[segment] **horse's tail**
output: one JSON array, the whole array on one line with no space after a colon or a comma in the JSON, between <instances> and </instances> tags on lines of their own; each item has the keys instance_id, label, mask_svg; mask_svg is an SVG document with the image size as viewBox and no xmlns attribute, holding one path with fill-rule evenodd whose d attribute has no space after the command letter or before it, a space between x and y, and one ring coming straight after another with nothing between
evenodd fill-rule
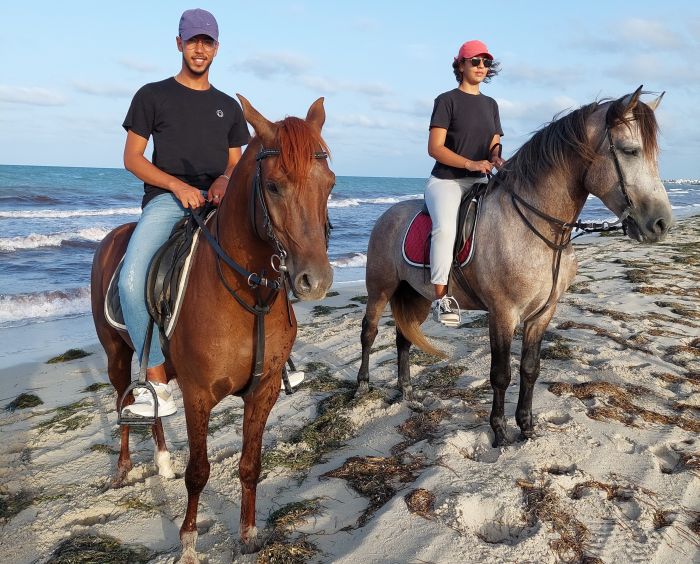
<instances>
[{"instance_id":1,"label":"horse's tail","mask_svg":"<svg viewBox=\"0 0 700 564\"><path fill-rule=\"evenodd\" d=\"M419 317L419 302L425 299L406 283L402 282L392 296L390 301L394 319L398 328L406 339L426 353L445 358L447 355L432 345L425 335L421 332L420 325L424 320Z\"/></svg>"}]
</instances>

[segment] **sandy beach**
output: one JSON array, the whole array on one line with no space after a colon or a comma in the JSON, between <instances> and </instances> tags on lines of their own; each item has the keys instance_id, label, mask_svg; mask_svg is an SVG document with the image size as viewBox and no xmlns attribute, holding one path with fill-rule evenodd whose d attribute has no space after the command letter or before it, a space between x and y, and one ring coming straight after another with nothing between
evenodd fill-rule
<instances>
[{"instance_id":1,"label":"sandy beach","mask_svg":"<svg viewBox=\"0 0 700 564\"><path fill-rule=\"evenodd\" d=\"M413 350L411 373L420 409L402 403L397 392L393 320L387 308L371 359L371 393L358 401L351 398L360 356L359 338L365 294L364 284L338 284L324 302L295 304L300 327L293 358L308 376L295 395L280 395L264 434L263 469L257 497L258 527L269 540L260 553L242 556L238 549L240 497L237 469L241 445L242 400L230 397L213 412L209 440L211 476L200 500L198 553L203 562L563 562L700 562L700 215L680 220L664 243L643 246L620 236L588 238L576 245L580 267L576 281L561 301L543 344L542 371L534 392L535 439L518 443L514 415L518 394L517 365L521 342L517 336L513 349L514 378L505 400L512 446L491 448L488 332L485 312L467 312L459 330L447 330L427 321L422 328L449 356L444 361ZM3 562L176 562L180 552L178 532L187 502L183 478L188 452L183 409L163 423L176 476L168 480L156 474L150 432L132 432L133 469L124 488L109 488L117 457L115 394L107 382L105 355L82 319L62 323L57 340L40 327L18 338L47 343L46 356L28 363L29 354L3 360L0 369L0 396L4 407L22 393L36 394L43 404L0 412L0 548ZM44 361L68 348L83 348L90 356L52 365Z\"/></svg>"}]
</instances>

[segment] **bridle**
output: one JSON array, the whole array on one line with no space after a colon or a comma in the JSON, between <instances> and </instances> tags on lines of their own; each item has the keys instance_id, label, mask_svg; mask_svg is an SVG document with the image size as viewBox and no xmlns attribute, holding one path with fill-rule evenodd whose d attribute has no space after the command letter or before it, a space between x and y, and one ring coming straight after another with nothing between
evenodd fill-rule
<instances>
[{"instance_id":1,"label":"bridle","mask_svg":"<svg viewBox=\"0 0 700 564\"><path fill-rule=\"evenodd\" d=\"M279 272L282 276L287 273L286 260L288 255L276 234L271 220L267 204L261 188L262 184L262 177L261 162L266 158L280 155L280 149L267 149L262 147L256 155L256 172L253 182L253 191L250 202L250 218L256 235L261 239L265 240L265 237L258 231L257 212L258 207L262 210L263 216L263 223L267 240L272 242L276 252L271 258L271 265L274 271ZM327 159L329 154L324 151L319 151L312 153L312 159ZM327 218L325 231L327 245L332 226Z\"/></svg>"},{"instance_id":2,"label":"bridle","mask_svg":"<svg viewBox=\"0 0 700 564\"><path fill-rule=\"evenodd\" d=\"M287 285L288 273L286 263L287 253L280 241L273 226L266 201L261 189L262 181L261 161L266 158L280 155L280 150L261 148L256 155L256 172L254 177L250 202L250 211L253 228L258 238L272 243L275 252L270 258L271 269L279 274L275 279L267 279L265 269L260 274L249 271L233 260L221 247L219 243L220 236L218 216L215 223L216 237L210 232L200 214L193 211L192 215L207 240L216 254L217 270L220 281L235 300L246 310L256 316L256 351L255 366L251 378L243 389L235 394L244 396L250 393L257 387L264 372L265 335L264 322L265 317L270 311L282 288L287 299L288 319L292 325L291 306L289 302ZM246 279L248 285L256 292L256 305L250 306L227 281L223 273L222 262ZM258 205L263 214L264 235L259 232L257 221L257 209ZM313 159L324 159L329 156L324 150L311 154ZM331 228L330 221L326 222L326 238L327 244ZM269 290L263 295L262 287Z\"/></svg>"},{"instance_id":3,"label":"bridle","mask_svg":"<svg viewBox=\"0 0 700 564\"><path fill-rule=\"evenodd\" d=\"M570 244L572 240L587 233L612 231L621 229L626 235L626 227L625 222L632 213L634 206L629 194L620 162L611 134L611 126L608 118L612 105L606 112L606 123L605 130L596 147L594 159L588 164L582 181L585 186L590 168L598 155L604 143L608 141L608 150L612 157L618 179L617 184L626 202L626 206L615 222L584 222L576 220L572 222L566 222L542 212L511 190L511 199L514 207L527 227L550 248L555 252L553 267L553 283L549 296L543 306L524 321L528 322L536 319L551 306L557 285L562 253ZM526 216L520 206L521 205L549 223L558 226L560 230L553 242L538 230ZM573 237L571 236L574 229L578 229L580 233ZM492 177L497 183L496 177Z\"/></svg>"}]
</instances>

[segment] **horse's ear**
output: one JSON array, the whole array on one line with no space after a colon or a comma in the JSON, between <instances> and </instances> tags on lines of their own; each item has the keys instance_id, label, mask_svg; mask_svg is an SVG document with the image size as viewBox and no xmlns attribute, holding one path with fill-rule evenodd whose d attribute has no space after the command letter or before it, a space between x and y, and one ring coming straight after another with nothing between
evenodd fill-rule
<instances>
[{"instance_id":1,"label":"horse's ear","mask_svg":"<svg viewBox=\"0 0 700 564\"><path fill-rule=\"evenodd\" d=\"M326 116L324 106L324 97L319 97L310 107L307 113L306 122L313 126L320 132L325 122Z\"/></svg>"},{"instance_id":2,"label":"horse's ear","mask_svg":"<svg viewBox=\"0 0 700 564\"><path fill-rule=\"evenodd\" d=\"M634 109L638 102L642 91L643 85L640 85L633 93L628 95L623 98L622 102L625 108L623 115L625 115Z\"/></svg>"},{"instance_id":3,"label":"horse's ear","mask_svg":"<svg viewBox=\"0 0 700 564\"><path fill-rule=\"evenodd\" d=\"M264 145L270 145L273 141L275 137L275 132L276 126L256 110L245 97L238 93L236 94L240 101L242 106L245 119L253 128L258 136L262 139Z\"/></svg>"},{"instance_id":4,"label":"horse's ear","mask_svg":"<svg viewBox=\"0 0 700 564\"><path fill-rule=\"evenodd\" d=\"M651 111L656 111L665 93L665 91L664 91L654 100L647 104L653 110Z\"/></svg>"}]
</instances>

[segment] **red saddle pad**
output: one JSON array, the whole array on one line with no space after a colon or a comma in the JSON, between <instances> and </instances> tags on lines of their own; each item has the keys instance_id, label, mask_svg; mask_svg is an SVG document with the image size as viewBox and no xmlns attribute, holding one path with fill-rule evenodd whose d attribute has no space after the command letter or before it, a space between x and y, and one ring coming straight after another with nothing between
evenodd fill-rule
<instances>
[{"instance_id":1,"label":"red saddle pad","mask_svg":"<svg viewBox=\"0 0 700 564\"><path fill-rule=\"evenodd\" d=\"M432 228L432 221L429 215L421 210L413 219L410 224L403 243L403 251L404 259L413 266L430 267L430 246L428 242ZM472 241L471 237L464 245L458 254L457 259L460 265L464 265L469 259Z\"/></svg>"}]
</instances>

